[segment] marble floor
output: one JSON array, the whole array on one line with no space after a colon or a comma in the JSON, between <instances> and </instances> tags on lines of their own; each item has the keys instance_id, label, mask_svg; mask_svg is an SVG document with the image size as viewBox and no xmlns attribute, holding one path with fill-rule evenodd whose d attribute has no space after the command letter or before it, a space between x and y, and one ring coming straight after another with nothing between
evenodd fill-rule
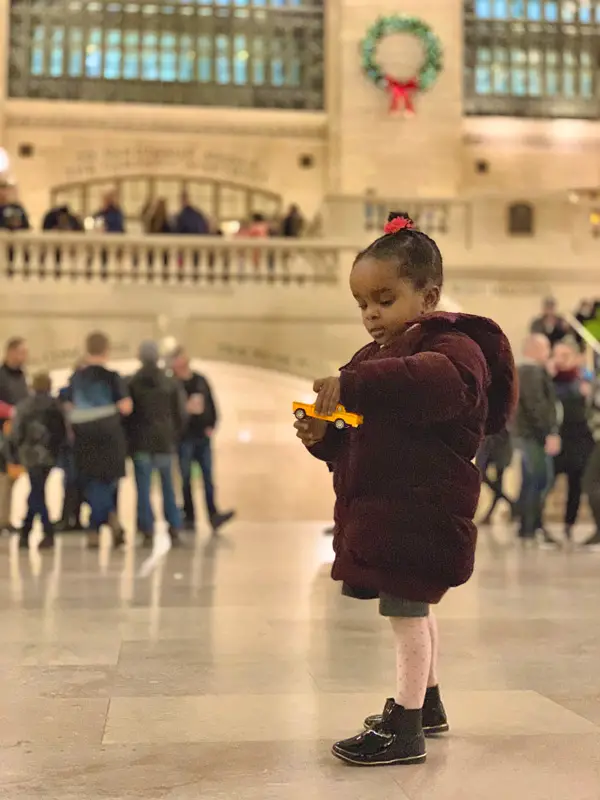
<instances>
[{"instance_id":1,"label":"marble floor","mask_svg":"<svg viewBox=\"0 0 600 800\"><path fill-rule=\"evenodd\" d=\"M429 743L427 765L366 770L348 768L329 755L330 742L358 730L364 715L379 710L395 684L393 654L388 631L373 605L343 598L328 576L332 544L321 532L328 519L332 491L326 470L306 457L293 438L289 405L308 391L301 381L244 369L207 364L225 416L216 449L221 505L237 505L239 519L216 540L210 537L202 521L183 549L169 550L168 539L160 532L151 555L132 546L116 554L105 540L99 553L89 553L78 535L62 536L54 552L18 554L15 539L0 538L0 662L3 677L0 704L0 797L16 800L192 800L430 800L600 800L600 555L520 549L506 524L481 533L476 575L468 585L449 594L439 608L442 683L452 727L449 737ZM124 521L133 520L133 491L123 482ZM14 518L21 514L26 486L18 487ZM59 475L53 476L52 504L59 508Z\"/></svg>"}]
</instances>

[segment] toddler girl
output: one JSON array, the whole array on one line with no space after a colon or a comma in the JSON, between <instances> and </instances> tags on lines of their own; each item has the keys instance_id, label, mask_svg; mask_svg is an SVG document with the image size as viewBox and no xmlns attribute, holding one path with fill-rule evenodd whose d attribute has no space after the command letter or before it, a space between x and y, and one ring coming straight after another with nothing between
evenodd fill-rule
<instances>
[{"instance_id":1,"label":"toddler girl","mask_svg":"<svg viewBox=\"0 0 600 800\"><path fill-rule=\"evenodd\" d=\"M391 214L383 235L355 258L349 286L362 312L363 322L373 341L355 355L338 376L315 381L317 411L328 416L340 401L348 410L365 416L360 428L341 430L313 418L295 422L298 435L314 456L332 465L336 493L333 578L343 582L343 593L361 599L378 599L380 614L390 619L397 650L397 684L395 697L387 701L382 714L367 718L363 733L333 745L333 755L348 763L364 766L422 763L426 759L425 736L449 730L437 680L437 627L429 605L438 603L449 588L465 583L473 572L476 531L473 521L480 493L480 473L472 461L485 435L502 431L515 405L516 387L513 357L507 339L496 324L482 317L435 312L443 284L442 256L435 242L417 229L405 214Z\"/></svg>"}]
</instances>

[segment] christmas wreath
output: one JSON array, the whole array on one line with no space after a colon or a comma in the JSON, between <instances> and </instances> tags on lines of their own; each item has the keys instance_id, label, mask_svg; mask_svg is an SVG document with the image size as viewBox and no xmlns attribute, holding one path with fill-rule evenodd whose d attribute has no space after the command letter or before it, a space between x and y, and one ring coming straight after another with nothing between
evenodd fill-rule
<instances>
[{"instance_id":1,"label":"christmas wreath","mask_svg":"<svg viewBox=\"0 0 600 800\"><path fill-rule=\"evenodd\" d=\"M390 112L402 110L409 114L414 114L414 94L431 89L443 68L443 50L441 42L431 28L421 19L403 15L393 15L378 18L374 24L370 27L361 43L362 68L369 79L376 85L390 93ZM414 35L422 42L425 53L425 59L417 75L407 80L401 80L383 72L376 60L376 53L379 42L387 35L402 33Z\"/></svg>"}]
</instances>

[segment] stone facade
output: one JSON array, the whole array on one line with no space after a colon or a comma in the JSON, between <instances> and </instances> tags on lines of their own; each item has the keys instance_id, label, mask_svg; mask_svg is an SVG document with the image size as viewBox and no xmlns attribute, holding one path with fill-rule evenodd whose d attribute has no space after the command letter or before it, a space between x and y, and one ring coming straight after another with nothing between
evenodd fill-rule
<instances>
[{"instance_id":1,"label":"stone facade","mask_svg":"<svg viewBox=\"0 0 600 800\"><path fill-rule=\"evenodd\" d=\"M339 0L327 3L327 111L322 113L236 109L127 106L6 99L7 57L0 58L0 141L12 157L12 172L36 222L49 203L51 189L76 180L110 180L125 174L186 175L209 178L277 193L284 203L298 201L309 217L318 211L327 195L360 196L372 191L382 197L461 198L498 194L516 199L567 192L571 188L597 187L600 172L599 125L593 122L468 118L462 116L462 0L404 0L400 7L391 0L366 3L361 0ZM410 119L388 114L388 98L360 73L359 42L379 14L411 13L429 22L444 44L445 70L431 92L416 97L417 114ZM399 76L411 76L421 56L418 42L408 35L385 39L378 54L383 66ZM7 42L9 0L0 0L0 42ZM476 170L477 161L489 162L485 175ZM21 145L32 145L31 156L19 155Z\"/></svg>"}]
</instances>

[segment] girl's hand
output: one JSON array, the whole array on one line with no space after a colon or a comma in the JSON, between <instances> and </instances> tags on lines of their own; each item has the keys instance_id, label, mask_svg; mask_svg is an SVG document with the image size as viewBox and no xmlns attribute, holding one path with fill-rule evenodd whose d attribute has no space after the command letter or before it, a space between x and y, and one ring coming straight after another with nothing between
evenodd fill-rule
<instances>
[{"instance_id":1,"label":"girl's hand","mask_svg":"<svg viewBox=\"0 0 600 800\"><path fill-rule=\"evenodd\" d=\"M296 435L306 447L311 447L318 443L324 438L327 428L327 422L313 418L307 417L302 420L296 420L294 426L297 431Z\"/></svg>"},{"instance_id":2,"label":"girl's hand","mask_svg":"<svg viewBox=\"0 0 600 800\"><path fill-rule=\"evenodd\" d=\"M322 379L316 379L313 385L313 390L318 393L315 405L316 412L324 416L329 416L333 415L340 400L340 381L339 377L329 377Z\"/></svg>"}]
</instances>

